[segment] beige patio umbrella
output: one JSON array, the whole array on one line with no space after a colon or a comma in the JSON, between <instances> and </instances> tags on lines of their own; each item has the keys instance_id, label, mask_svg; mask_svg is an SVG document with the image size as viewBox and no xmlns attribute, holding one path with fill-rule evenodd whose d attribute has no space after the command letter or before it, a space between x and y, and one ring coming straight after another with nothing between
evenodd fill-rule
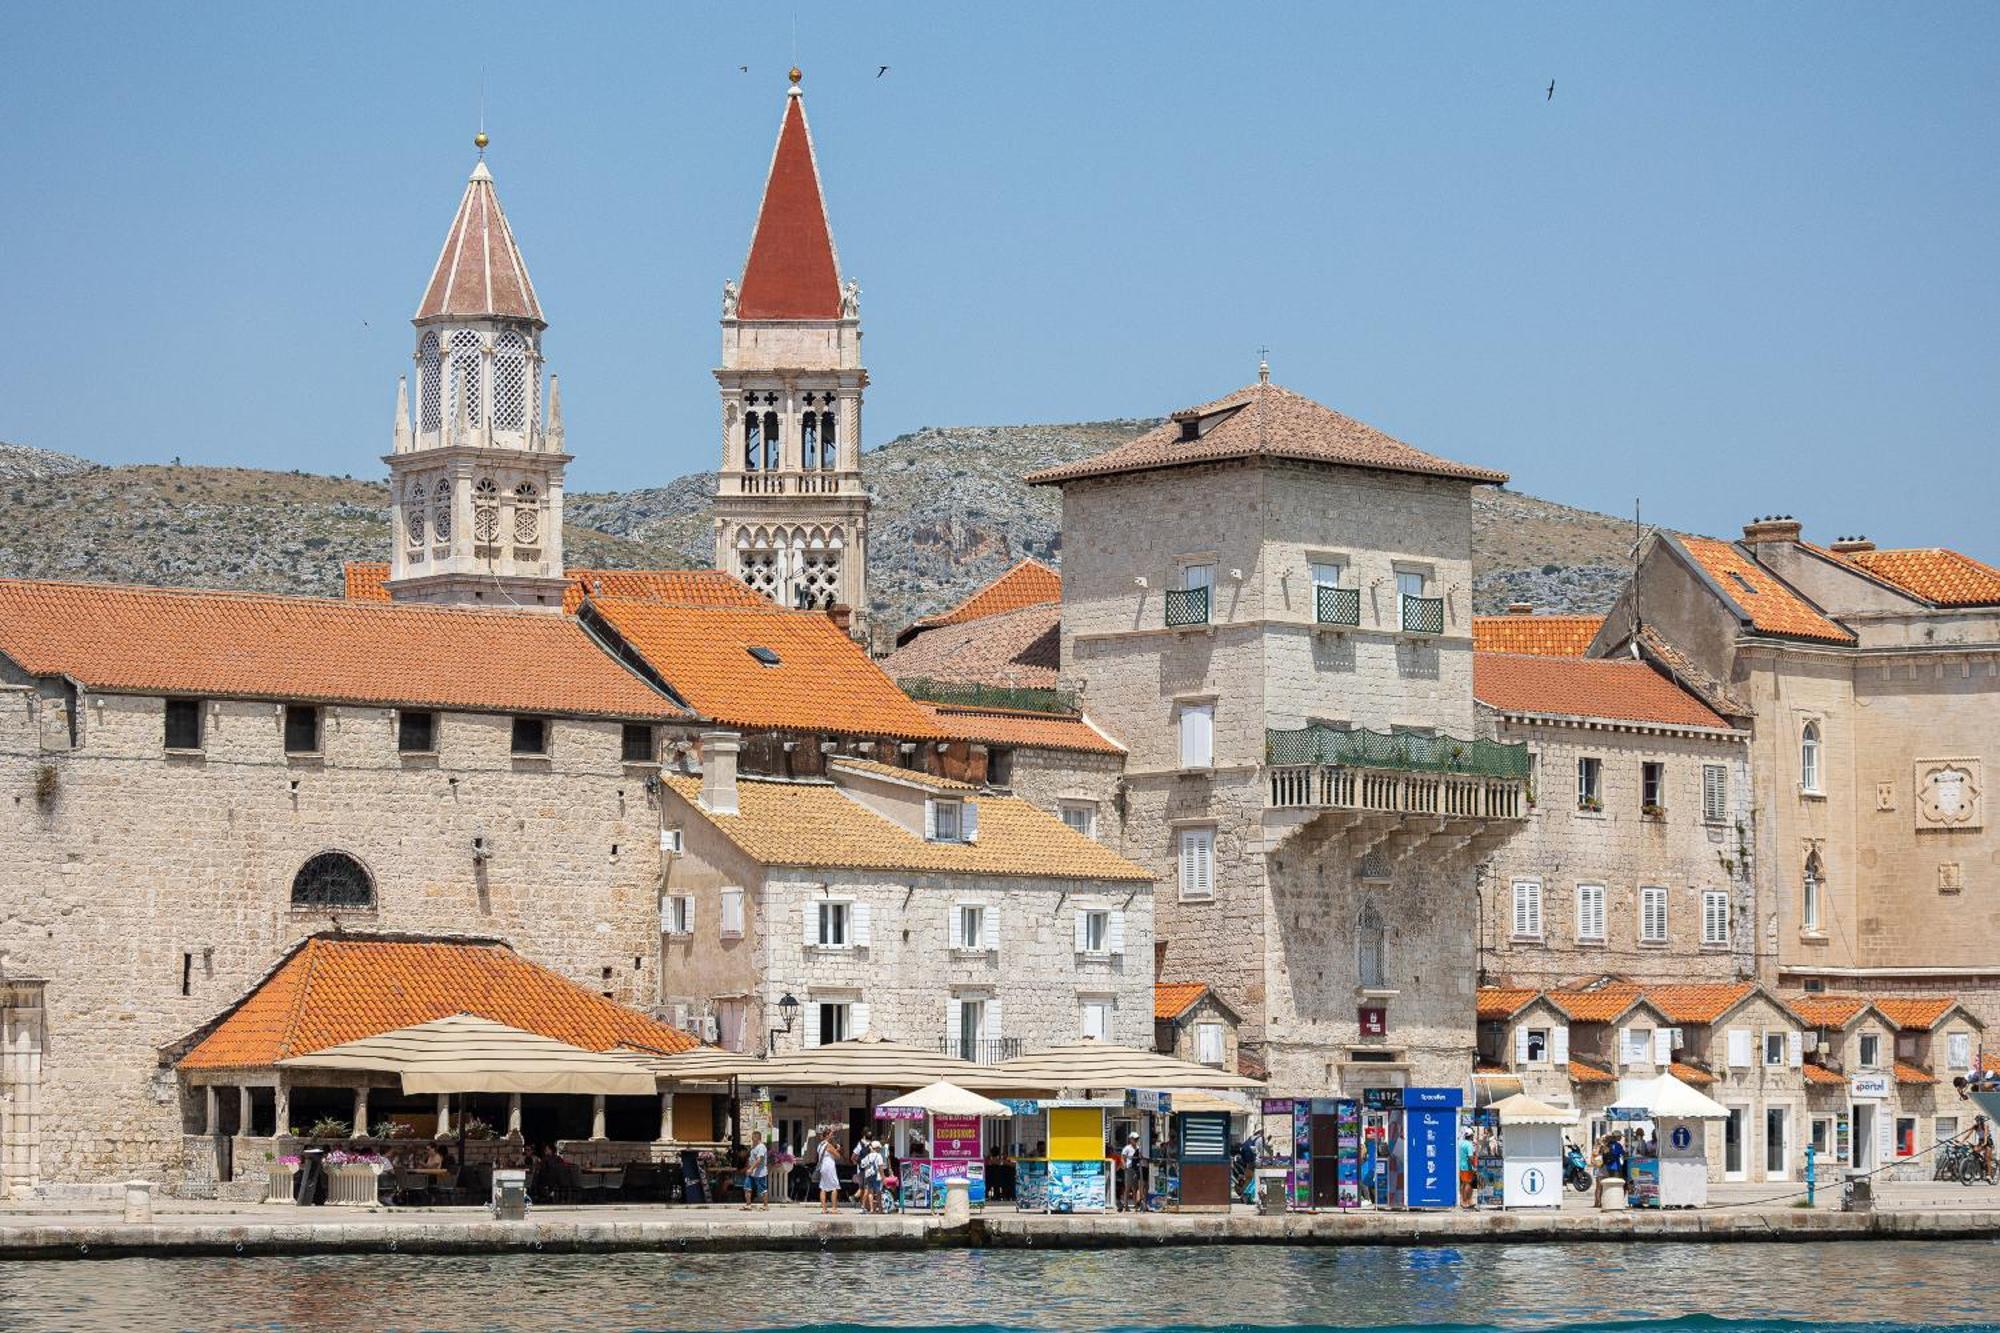
<instances>
[{"instance_id":1,"label":"beige patio umbrella","mask_svg":"<svg viewBox=\"0 0 2000 1333\"><path fill-rule=\"evenodd\" d=\"M1008 1118L1012 1115L1012 1109L1006 1105L970 1091L948 1081L942 1080L882 1104L886 1108L913 1109L935 1116Z\"/></svg>"},{"instance_id":2,"label":"beige patio umbrella","mask_svg":"<svg viewBox=\"0 0 2000 1333\"><path fill-rule=\"evenodd\" d=\"M997 1078L997 1067L981 1066L937 1050L930 1050L878 1036L871 1035L824 1045L769 1060L753 1076L760 1082L785 1086L849 1087L892 1089L915 1089L946 1079L962 1088L983 1091L1024 1086L1018 1078Z\"/></svg>"},{"instance_id":3,"label":"beige patio umbrella","mask_svg":"<svg viewBox=\"0 0 2000 1333\"><path fill-rule=\"evenodd\" d=\"M1521 1093L1510 1096L1492 1104L1489 1109L1497 1112L1502 1124L1539 1125L1572 1125L1578 1122L1578 1112L1552 1106Z\"/></svg>"},{"instance_id":4,"label":"beige patio umbrella","mask_svg":"<svg viewBox=\"0 0 2000 1333\"><path fill-rule=\"evenodd\" d=\"M1245 1076L1151 1052L1093 1040L1086 1040L1030 1052L992 1067L989 1072L995 1081L986 1088L1137 1089L1261 1089L1264 1085Z\"/></svg>"},{"instance_id":5,"label":"beige patio umbrella","mask_svg":"<svg viewBox=\"0 0 2000 1333\"><path fill-rule=\"evenodd\" d=\"M761 1080L772 1062L764 1058L725 1050L712 1046L699 1046L679 1053L664 1055L621 1048L618 1053L629 1057L653 1071L661 1080L673 1082L718 1083L737 1078Z\"/></svg>"},{"instance_id":6,"label":"beige patio umbrella","mask_svg":"<svg viewBox=\"0 0 2000 1333\"><path fill-rule=\"evenodd\" d=\"M592 1051L472 1015L460 1014L344 1043L277 1062L279 1068L373 1071L400 1075L403 1091L410 1094L467 1092L650 1095L656 1091L655 1074L628 1054Z\"/></svg>"}]
</instances>

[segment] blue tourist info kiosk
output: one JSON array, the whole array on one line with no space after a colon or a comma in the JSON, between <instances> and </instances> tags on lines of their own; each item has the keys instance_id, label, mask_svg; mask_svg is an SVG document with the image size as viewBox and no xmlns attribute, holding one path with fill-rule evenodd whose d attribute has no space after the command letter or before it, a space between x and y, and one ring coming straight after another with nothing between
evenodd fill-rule
<instances>
[{"instance_id":1,"label":"blue tourist info kiosk","mask_svg":"<svg viewBox=\"0 0 2000 1333\"><path fill-rule=\"evenodd\" d=\"M1456 1142L1463 1097L1462 1089L1407 1087L1403 1091L1406 1205L1411 1208L1451 1208L1457 1204L1457 1169Z\"/></svg>"}]
</instances>

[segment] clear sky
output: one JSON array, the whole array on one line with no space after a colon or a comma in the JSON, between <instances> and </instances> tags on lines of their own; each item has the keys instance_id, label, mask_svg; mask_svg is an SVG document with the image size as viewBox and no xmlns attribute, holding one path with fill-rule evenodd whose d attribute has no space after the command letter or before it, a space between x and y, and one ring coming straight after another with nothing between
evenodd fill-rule
<instances>
[{"instance_id":1,"label":"clear sky","mask_svg":"<svg viewBox=\"0 0 2000 1333\"><path fill-rule=\"evenodd\" d=\"M1727 535L1754 514L1793 512L1821 539L1860 530L1886 544L1951 544L1999 561L2000 395L2000 5L1424 5L1010 4L999 5L10 5L0 57L0 437L118 462L169 458L379 476L413 310L468 171L483 68L491 166L552 324L545 347L563 381L574 490L654 484L715 463L719 288L741 267L796 45L842 264L862 284L871 443L923 425L1048 422L1163 413L1247 383L1266 344L1277 380L1431 451L1511 470L1520 489L1581 505Z\"/></svg>"}]
</instances>

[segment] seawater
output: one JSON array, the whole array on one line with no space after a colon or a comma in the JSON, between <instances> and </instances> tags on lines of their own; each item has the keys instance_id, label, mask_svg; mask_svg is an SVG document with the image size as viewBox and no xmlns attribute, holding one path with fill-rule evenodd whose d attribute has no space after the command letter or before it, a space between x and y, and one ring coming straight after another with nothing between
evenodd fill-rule
<instances>
[{"instance_id":1,"label":"seawater","mask_svg":"<svg viewBox=\"0 0 2000 1333\"><path fill-rule=\"evenodd\" d=\"M1203 1246L1107 1251L1019 1251L433 1256L396 1255L223 1259L122 1259L0 1263L0 1329L682 1330L1011 1329L1612 1329L1627 1333L1749 1333L1808 1328L1851 1330L2000 1328L2000 1243L1908 1242L1527 1245L1412 1248Z\"/></svg>"}]
</instances>

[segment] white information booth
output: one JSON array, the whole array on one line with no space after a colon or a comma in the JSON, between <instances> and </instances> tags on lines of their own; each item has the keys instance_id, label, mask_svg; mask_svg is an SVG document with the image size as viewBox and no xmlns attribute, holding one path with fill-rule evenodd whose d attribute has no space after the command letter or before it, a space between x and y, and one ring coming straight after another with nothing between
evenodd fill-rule
<instances>
[{"instance_id":1,"label":"white information booth","mask_svg":"<svg viewBox=\"0 0 2000 1333\"><path fill-rule=\"evenodd\" d=\"M1623 1079L1613 1108L1642 1112L1652 1121L1658 1145L1658 1202L1661 1207L1698 1207L1706 1204L1708 1196L1708 1169L1705 1140L1705 1121L1728 1119L1728 1109L1668 1073L1651 1079Z\"/></svg>"},{"instance_id":2,"label":"white information booth","mask_svg":"<svg viewBox=\"0 0 2000 1333\"><path fill-rule=\"evenodd\" d=\"M1503 1170L1502 1204L1504 1208L1560 1207L1562 1199L1563 1130L1577 1121L1576 1111L1553 1107L1520 1093L1494 1103L1491 1109L1500 1117Z\"/></svg>"}]
</instances>

